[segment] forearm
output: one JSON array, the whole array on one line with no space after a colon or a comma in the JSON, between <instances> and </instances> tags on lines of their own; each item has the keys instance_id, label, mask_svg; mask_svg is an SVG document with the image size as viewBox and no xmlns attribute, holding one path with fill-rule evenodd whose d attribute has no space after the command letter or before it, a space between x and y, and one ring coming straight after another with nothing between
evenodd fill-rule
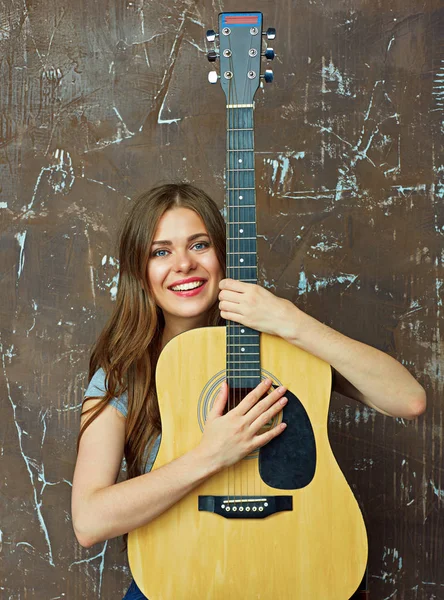
<instances>
[{"instance_id":1,"label":"forearm","mask_svg":"<svg viewBox=\"0 0 444 600\"><path fill-rule=\"evenodd\" d=\"M94 492L84 506L82 519L76 530L77 537L83 546L88 547L103 541L129 532L148 523L168 509L215 472L215 468L195 449L158 469L134 478L124 481Z\"/></svg>"},{"instance_id":2,"label":"forearm","mask_svg":"<svg viewBox=\"0 0 444 600\"><path fill-rule=\"evenodd\" d=\"M284 339L330 364L346 381L344 385L349 395L382 412L395 417L414 418L425 410L425 391L403 365L387 354L377 349L343 335L305 313L290 302L292 308L289 312L290 324Z\"/></svg>"}]
</instances>

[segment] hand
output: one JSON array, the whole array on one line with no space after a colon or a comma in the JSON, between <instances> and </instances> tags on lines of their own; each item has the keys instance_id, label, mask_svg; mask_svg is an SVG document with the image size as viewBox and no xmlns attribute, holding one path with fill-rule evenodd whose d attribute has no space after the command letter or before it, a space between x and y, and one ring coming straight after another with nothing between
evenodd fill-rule
<instances>
[{"instance_id":1,"label":"hand","mask_svg":"<svg viewBox=\"0 0 444 600\"><path fill-rule=\"evenodd\" d=\"M242 400L236 407L224 414L228 396L228 384L224 382L211 410L208 415L200 445L200 449L217 471L236 463L250 453L278 436L287 427L284 422L257 436L258 431L283 409L287 401L283 395L288 388L283 387L275 389L262 400L260 400L271 385L271 379L264 380Z\"/></svg>"},{"instance_id":2,"label":"hand","mask_svg":"<svg viewBox=\"0 0 444 600\"><path fill-rule=\"evenodd\" d=\"M279 336L285 339L291 338L296 327L296 321L299 309L290 301L276 296L261 286L230 279L222 279L219 284L220 291L219 296L219 308L223 318L236 322L261 332Z\"/></svg>"}]
</instances>

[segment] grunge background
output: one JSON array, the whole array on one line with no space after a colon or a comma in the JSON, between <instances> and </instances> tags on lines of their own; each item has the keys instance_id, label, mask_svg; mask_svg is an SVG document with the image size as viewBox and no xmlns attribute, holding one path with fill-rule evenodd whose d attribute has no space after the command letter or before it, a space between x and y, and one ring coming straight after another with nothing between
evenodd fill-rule
<instances>
[{"instance_id":1,"label":"grunge background","mask_svg":"<svg viewBox=\"0 0 444 600\"><path fill-rule=\"evenodd\" d=\"M379 348L400 360L427 390L428 413L414 422L388 418L337 394L333 395L329 428L333 450L363 510L370 538L369 577L372 600L444 600L443 535L443 420L444 164L444 7L440 0L362 0L238 1L0 0L0 227L1 272L0 305L0 597L10 600L120 599L131 579L120 538L84 550L74 538L70 514L70 496L82 397L87 381L89 350L110 313L119 281L115 233L133 197L154 184L185 179L203 187L224 208L225 98L220 86L208 84L206 28L216 28L219 11L262 10L266 27L276 26L274 84L261 87L256 94L255 126L259 283L346 335Z\"/></svg>"}]
</instances>

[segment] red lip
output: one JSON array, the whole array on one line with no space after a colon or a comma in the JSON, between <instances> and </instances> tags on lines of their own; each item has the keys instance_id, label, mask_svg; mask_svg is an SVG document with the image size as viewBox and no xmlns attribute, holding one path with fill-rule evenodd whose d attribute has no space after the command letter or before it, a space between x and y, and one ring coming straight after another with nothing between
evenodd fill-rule
<instances>
[{"instance_id":1,"label":"red lip","mask_svg":"<svg viewBox=\"0 0 444 600\"><path fill-rule=\"evenodd\" d=\"M206 278L200 277L192 277L190 278L179 280L169 285L168 288L169 290L171 287L186 283L198 281L202 281L206 282L207 281Z\"/></svg>"},{"instance_id":2,"label":"red lip","mask_svg":"<svg viewBox=\"0 0 444 600\"><path fill-rule=\"evenodd\" d=\"M194 289L189 290L185 291L179 291L169 290L171 291L178 296L184 297L184 298L198 295L199 294L205 289L206 285L206 280L201 286Z\"/></svg>"}]
</instances>

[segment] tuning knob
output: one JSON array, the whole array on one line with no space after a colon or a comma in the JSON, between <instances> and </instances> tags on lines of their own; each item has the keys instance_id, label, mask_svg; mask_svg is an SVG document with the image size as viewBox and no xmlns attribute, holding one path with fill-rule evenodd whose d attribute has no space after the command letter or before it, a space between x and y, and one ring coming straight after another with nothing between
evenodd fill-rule
<instances>
[{"instance_id":1,"label":"tuning knob","mask_svg":"<svg viewBox=\"0 0 444 600\"><path fill-rule=\"evenodd\" d=\"M216 51L210 51L207 53L207 57L208 61L213 62L215 62L217 59L219 55L218 54Z\"/></svg>"},{"instance_id":2,"label":"tuning knob","mask_svg":"<svg viewBox=\"0 0 444 600\"><path fill-rule=\"evenodd\" d=\"M216 71L210 71L208 74L208 81L212 84L214 84L218 82L218 80L220 77Z\"/></svg>"},{"instance_id":3,"label":"tuning knob","mask_svg":"<svg viewBox=\"0 0 444 600\"><path fill-rule=\"evenodd\" d=\"M264 74L261 77L266 81L264 82L269 83L273 82L274 76L274 75L272 70L265 70Z\"/></svg>"},{"instance_id":4,"label":"tuning knob","mask_svg":"<svg viewBox=\"0 0 444 600\"><path fill-rule=\"evenodd\" d=\"M266 32L263 33L263 35L266 35L267 39L270 40L274 40L276 36L276 30L277 29L269 27Z\"/></svg>"},{"instance_id":5,"label":"tuning knob","mask_svg":"<svg viewBox=\"0 0 444 600\"><path fill-rule=\"evenodd\" d=\"M207 40L210 42L214 42L216 37L219 35L213 30L211 29L209 30L207 30L206 35Z\"/></svg>"},{"instance_id":6,"label":"tuning knob","mask_svg":"<svg viewBox=\"0 0 444 600\"><path fill-rule=\"evenodd\" d=\"M273 49L271 48L267 48L263 54L262 52L262 56L263 56L268 60L273 60L275 56L275 53Z\"/></svg>"}]
</instances>

